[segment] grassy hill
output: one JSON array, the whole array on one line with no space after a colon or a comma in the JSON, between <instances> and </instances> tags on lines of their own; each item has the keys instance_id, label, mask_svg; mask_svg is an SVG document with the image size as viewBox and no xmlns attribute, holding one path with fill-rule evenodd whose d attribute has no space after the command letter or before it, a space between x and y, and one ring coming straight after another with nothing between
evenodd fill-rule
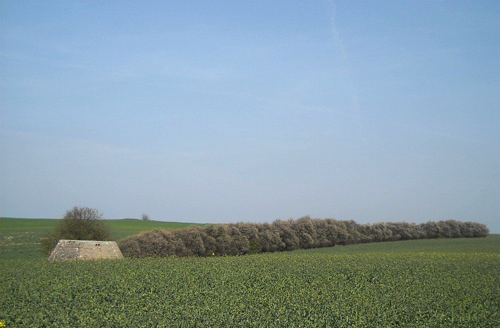
<instances>
[{"instance_id":1,"label":"grassy hill","mask_svg":"<svg viewBox=\"0 0 500 328\"><path fill-rule=\"evenodd\" d=\"M330 254L334 253L339 255L346 254L386 253L395 254L399 253L404 254L414 253L427 254L438 252L449 254L454 253L466 254L470 253L493 254L500 255L500 234L491 234L485 238L452 238L428 239L401 241L371 243L343 246L338 246L330 248L319 248L307 250L299 250L295 252L299 253L316 254Z\"/></svg>"},{"instance_id":2,"label":"grassy hill","mask_svg":"<svg viewBox=\"0 0 500 328\"><path fill-rule=\"evenodd\" d=\"M35 219L13 218L0 218L0 259L25 259L42 258L40 243L40 239L52 231L57 223L59 219ZM191 223L132 220L128 219L123 219L119 220L103 220L111 229L111 234L113 239L118 241L128 236L136 234L142 231L152 230L156 228L167 229L178 229L187 227L195 223Z\"/></svg>"}]
</instances>

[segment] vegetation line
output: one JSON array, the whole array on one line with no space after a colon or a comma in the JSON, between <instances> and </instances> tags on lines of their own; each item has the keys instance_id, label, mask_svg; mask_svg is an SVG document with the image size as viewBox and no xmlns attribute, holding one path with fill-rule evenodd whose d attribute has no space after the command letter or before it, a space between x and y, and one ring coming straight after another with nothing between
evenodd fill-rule
<instances>
[{"instance_id":1,"label":"vegetation line","mask_svg":"<svg viewBox=\"0 0 500 328\"><path fill-rule=\"evenodd\" d=\"M287 251L299 249L304 249L373 242L439 238L457 238L486 237L489 233L489 229L484 224L473 222L463 222L451 220L418 224L402 222L394 223L359 224L353 221L342 221L331 219L312 219L308 216L295 220L277 220L270 224L242 223L215 225L209 225L202 227L194 226L180 230L165 230L157 229L126 238L118 244L124 256L129 257L206 256L238 255L267 252Z\"/></svg>"}]
</instances>

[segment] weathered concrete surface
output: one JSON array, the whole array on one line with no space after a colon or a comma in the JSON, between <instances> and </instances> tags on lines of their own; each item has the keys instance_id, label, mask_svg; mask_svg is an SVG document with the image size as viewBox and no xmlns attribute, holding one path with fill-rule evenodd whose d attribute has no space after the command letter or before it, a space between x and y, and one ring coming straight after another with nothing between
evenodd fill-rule
<instances>
[{"instance_id":1,"label":"weathered concrete surface","mask_svg":"<svg viewBox=\"0 0 500 328\"><path fill-rule=\"evenodd\" d=\"M116 242L114 241L100 241L78 240L60 240L49 257L49 261L61 261L75 259L85 260L102 259L122 259L123 256Z\"/></svg>"}]
</instances>

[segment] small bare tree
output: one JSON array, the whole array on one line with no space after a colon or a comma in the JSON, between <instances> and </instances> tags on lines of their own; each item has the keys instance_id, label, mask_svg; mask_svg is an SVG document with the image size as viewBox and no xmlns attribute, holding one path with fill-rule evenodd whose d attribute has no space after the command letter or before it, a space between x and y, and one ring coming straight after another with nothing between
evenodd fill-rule
<instances>
[{"instance_id":1,"label":"small bare tree","mask_svg":"<svg viewBox=\"0 0 500 328\"><path fill-rule=\"evenodd\" d=\"M142 214L142 220L147 221L151 220L150 219L149 215L145 214Z\"/></svg>"},{"instance_id":2,"label":"small bare tree","mask_svg":"<svg viewBox=\"0 0 500 328\"><path fill-rule=\"evenodd\" d=\"M96 209L85 207L75 207L72 209L67 211L63 218L60 220L51 234L42 239L42 247L45 254L49 255L60 239L89 240L109 240L111 237L109 227L102 222L102 214Z\"/></svg>"}]
</instances>

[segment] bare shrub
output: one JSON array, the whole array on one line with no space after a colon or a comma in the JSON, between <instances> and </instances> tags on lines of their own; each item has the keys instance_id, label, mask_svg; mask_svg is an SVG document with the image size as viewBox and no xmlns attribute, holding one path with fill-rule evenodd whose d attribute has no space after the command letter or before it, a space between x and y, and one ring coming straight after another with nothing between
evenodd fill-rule
<instances>
[{"instance_id":1,"label":"bare shrub","mask_svg":"<svg viewBox=\"0 0 500 328\"><path fill-rule=\"evenodd\" d=\"M282 250L294 250L299 248L300 244L300 240L296 233L293 229L292 225L293 221L291 220L285 221L279 220L275 220L273 224L279 232L280 238L282 240L283 246Z\"/></svg>"},{"instance_id":2,"label":"bare shrub","mask_svg":"<svg viewBox=\"0 0 500 328\"><path fill-rule=\"evenodd\" d=\"M291 226L299 240L299 248L304 249L313 248L320 245L317 239L317 235L316 231L315 226L312 219L308 216L307 216L291 222Z\"/></svg>"},{"instance_id":3,"label":"bare shrub","mask_svg":"<svg viewBox=\"0 0 500 328\"><path fill-rule=\"evenodd\" d=\"M439 238L441 235L441 231L439 226L436 222L432 222L430 221L421 225L425 234L426 237L424 238ZM461 230L461 236L463 235Z\"/></svg>"},{"instance_id":4,"label":"bare shrub","mask_svg":"<svg viewBox=\"0 0 500 328\"><path fill-rule=\"evenodd\" d=\"M277 251L284 250L286 245L281 238L279 230L276 226L268 223L264 223L257 226L258 234L258 240L261 252L273 252Z\"/></svg>"},{"instance_id":5,"label":"bare shrub","mask_svg":"<svg viewBox=\"0 0 500 328\"><path fill-rule=\"evenodd\" d=\"M67 211L62 219L58 223L53 232L48 236L42 240L42 247L45 254L49 255L60 239L83 240L102 240L100 241L110 240L110 228L102 222L102 214L96 209L85 207L75 207L72 209Z\"/></svg>"},{"instance_id":6,"label":"bare shrub","mask_svg":"<svg viewBox=\"0 0 500 328\"><path fill-rule=\"evenodd\" d=\"M194 226L195 227L190 227L182 230L177 233L177 237L183 239L186 247L188 250L189 255L205 256L206 252L202 234L202 229L198 227Z\"/></svg>"},{"instance_id":7,"label":"bare shrub","mask_svg":"<svg viewBox=\"0 0 500 328\"><path fill-rule=\"evenodd\" d=\"M139 237L139 235L135 235L137 236L130 237L125 239L119 243L119 247L122 253L125 257L131 257L138 258L143 257L142 254L142 249L139 245L138 241Z\"/></svg>"},{"instance_id":8,"label":"bare shrub","mask_svg":"<svg viewBox=\"0 0 500 328\"><path fill-rule=\"evenodd\" d=\"M207 256L214 255L216 254L217 250L217 237L218 233L216 230L215 225L208 225L203 228L204 233L203 237L204 241L205 251Z\"/></svg>"}]
</instances>

